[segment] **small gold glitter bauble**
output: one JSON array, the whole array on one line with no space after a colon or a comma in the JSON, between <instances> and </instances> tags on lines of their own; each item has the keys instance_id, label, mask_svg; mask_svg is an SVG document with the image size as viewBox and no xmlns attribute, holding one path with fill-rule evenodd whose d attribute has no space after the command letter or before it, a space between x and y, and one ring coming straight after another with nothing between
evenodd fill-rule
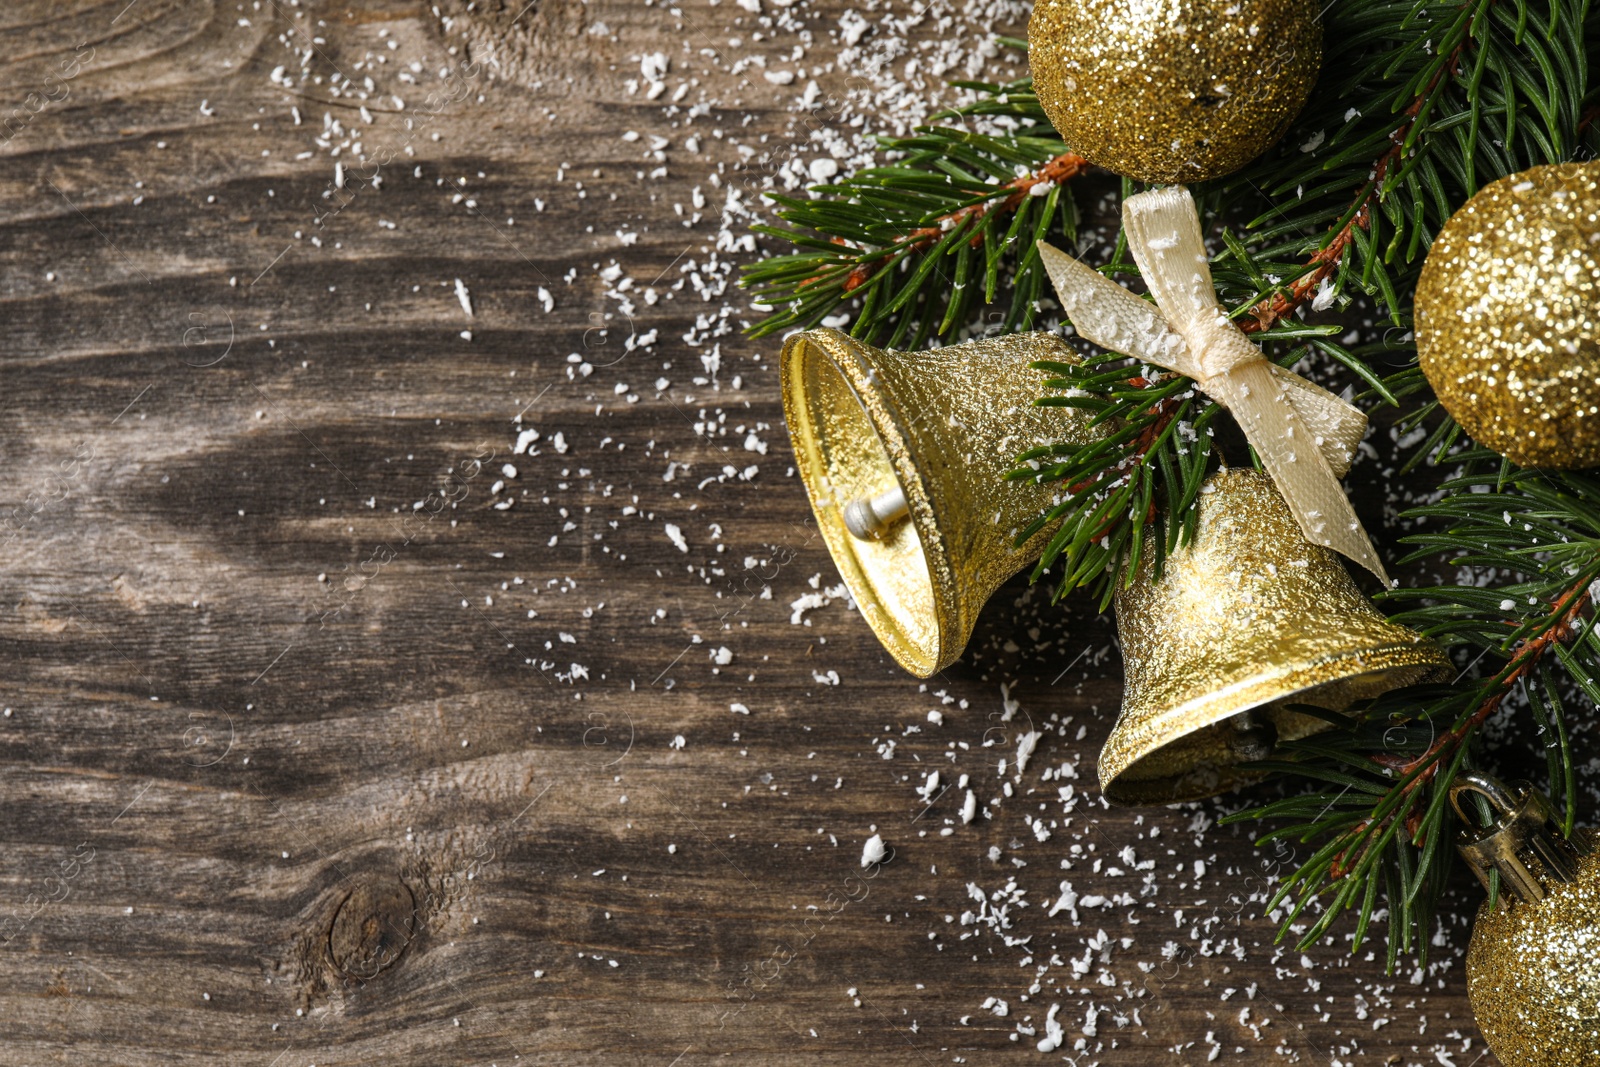
<instances>
[{"instance_id":1,"label":"small gold glitter bauble","mask_svg":"<svg viewBox=\"0 0 1600 1067\"><path fill-rule=\"evenodd\" d=\"M1600 466L1600 213L1600 163L1539 166L1486 185L1449 219L1436 237L1421 273L1415 297L1415 327L1421 367L1445 408L1475 440L1522 466L1568 469Z\"/></svg>"},{"instance_id":2,"label":"small gold glitter bauble","mask_svg":"<svg viewBox=\"0 0 1600 1067\"><path fill-rule=\"evenodd\" d=\"M1253 160L1280 138L1309 95L1320 66L1322 30L1314 0L1101 0L1037 0L1029 25L1030 67L1040 104L1069 147L1097 165L1138 180L1167 183L1199 181L1231 173Z\"/></svg>"},{"instance_id":3,"label":"small gold glitter bauble","mask_svg":"<svg viewBox=\"0 0 1600 1067\"><path fill-rule=\"evenodd\" d=\"M1600 1062L1600 851L1600 833L1579 829L1570 841L1561 836L1548 798L1526 783L1507 784L1479 772L1467 771L1451 786L1451 800L1460 814L1462 796L1476 792L1496 813L1490 826L1478 829L1469 817L1458 848L1486 887L1498 873L1499 900L1494 908L1485 900L1475 922L1466 962L1468 992L1474 1015L1488 1045L1507 1067L1593 1067Z\"/></svg>"},{"instance_id":4,"label":"small gold glitter bauble","mask_svg":"<svg viewBox=\"0 0 1600 1067\"><path fill-rule=\"evenodd\" d=\"M1468 951L1467 974L1469 996L1479 1028L1502 1063L1522 1067L1591 1067L1600 1061L1600 855L1593 851L1600 842L1592 830L1577 833L1591 851L1580 859L1576 881L1552 885L1541 902L1507 901L1492 910L1485 900L1477 918Z\"/></svg>"}]
</instances>

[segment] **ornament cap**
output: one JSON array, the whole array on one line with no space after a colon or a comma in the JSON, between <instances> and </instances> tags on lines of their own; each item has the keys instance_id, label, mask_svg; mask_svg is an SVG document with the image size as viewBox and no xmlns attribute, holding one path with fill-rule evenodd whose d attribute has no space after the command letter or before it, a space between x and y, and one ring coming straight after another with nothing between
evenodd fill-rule
<instances>
[{"instance_id":1,"label":"ornament cap","mask_svg":"<svg viewBox=\"0 0 1600 1067\"><path fill-rule=\"evenodd\" d=\"M1524 780L1506 784L1491 775L1467 770L1450 787L1450 800L1464 827L1457 848L1484 886L1491 893L1491 872L1498 872L1501 883L1524 902L1536 903L1545 898L1548 883L1574 881L1583 848L1556 832L1554 808L1546 795ZM1469 793L1483 797L1496 814L1490 826L1479 828L1463 809L1462 799Z\"/></svg>"}]
</instances>

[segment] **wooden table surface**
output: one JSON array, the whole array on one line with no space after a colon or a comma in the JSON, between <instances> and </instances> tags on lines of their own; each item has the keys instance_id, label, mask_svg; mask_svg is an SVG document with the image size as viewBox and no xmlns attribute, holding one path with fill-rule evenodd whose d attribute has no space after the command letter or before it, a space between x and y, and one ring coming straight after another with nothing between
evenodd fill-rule
<instances>
[{"instance_id":1,"label":"wooden table surface","mask_svg":"<svg viewBox=\"0 0 1600 1067\"><path fill-rule=\"evenodd\" d=\"M6 674L0 730L0 1061L7 1064L769 1064L1234 1063L1491 1065L1468 1011L1461 963L1475 888L1451 897L1427 969L1384 976L1380 950L1348 955L1347 928L1308 957L1274 944L1265 891L1291 860L1214 821L1241 798L1165 809L1104 809L1093 770L1121 692L1110 621L1015 581L992 602L964 661L925 685L897 669L844 598L792 467L776 382L776 343L741 336L754 314L734 284L753 189L816 157L809 122L850 134L849 113L803 108L805 82L845 94L851 69L833 55L858 19L838 2L624 0L256 2L26 0L4 15L0 240L5 305L0 646ZM941 43L987 26L1018 33L1027 9L883 2L861 8L904 78L936 84ZM970 778L981 812L964 826L960 791L918 794L931 769ZM1030 728L1044 738L1024 773L999 766ZM893 858L863 871L862 846L876 832ZM972 50L981 71L1006 78L1017 62ZM1039 1052L1049 1015L1062 1027L1061 1047Z\"/></svg>"}]
</instances>

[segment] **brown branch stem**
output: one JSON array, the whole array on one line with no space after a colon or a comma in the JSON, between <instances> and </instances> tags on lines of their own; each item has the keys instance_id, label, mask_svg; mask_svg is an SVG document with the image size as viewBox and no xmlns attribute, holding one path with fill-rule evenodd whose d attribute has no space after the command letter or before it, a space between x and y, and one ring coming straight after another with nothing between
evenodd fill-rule
<instances>
[{"instance_id":1,"label":"brown branch stem","mask_svg":"<svg viewBox=\"0 0 1600 1067\"><path fill-rule=\"evenodd\" d=\"M1422 754L1408 758L1384 754L1371 757L1373 762L1404 779L1410 777L1401 788L1403 802L1385 818L1384 825L1403 811L1407 817L1406 828L1413 842L1420 831L1412 798L1438 775L1440 768L1502 704L1518 683L1524 679L1555 646L1570 640L1574 632L1573 623L1590 602L1590 577L1586 575L1554 602L1553 611L1559 616L1552 625L1518 646L1511 660L1493 682L1494 688L1465 719L1435 739ZM1343 878L1357 864L1345 865L1345 852L1341 852L1330 869L1331 878ZM1350 833L1352 839L1360 838L1373 823L1370 819L1359 823ZM1374 835L1362 851L1363 856L1379 835Z\"/></svg>"},{"instance_id":2,"label":"brown branch stem","mask_svg":"<svg viewBox=\"0 0 1600 1067\"><path fill-rule=\"evenodd\" d=\"M1296 279L1285 292L1279 292L1258 302L1250 311L1251 318L1239 324L1245 333L1265 332L1312 297L1324 281L1335 273L1346 249L1355 241L1357 232L1369 230L1373 205L1387 175L1402 158L1405 144L1422 110L1442 81L1455 75L1465 48L1471 37L1470 31L1456 44L1451 53L1403 112L1404 121L1388 135L1390 144L1375 162L1370 176L1356 197L1351 215L1331 237L1307 262L1308 271Z\"/></svg>"},{"instance_id":3,"label":"brown branch stem","mask_svg":"<svg viewBox=\"0 0 1600 1067\"><path fill-rule=\"evenodd\" d=\"M973 190L974 195L985 195L986 199L962 207L937 217L932 224L911 230L872 258L853 267L843 283L842 292L849 293L866 283L876 271L897 255L921 252L931 247L947 233L971 219L980 219L991 213L1014 211L1042 183L1062 184L1081 173L1089 164L1084 157L1069 151L1055 156L1035 171L992 189ZM822 280L820 275L801 283L801 287ZM975 235L972 242L976 244L982 239ZM840 244L850 247L847 242L840 240Z\"/></svg>"}]
</instances>

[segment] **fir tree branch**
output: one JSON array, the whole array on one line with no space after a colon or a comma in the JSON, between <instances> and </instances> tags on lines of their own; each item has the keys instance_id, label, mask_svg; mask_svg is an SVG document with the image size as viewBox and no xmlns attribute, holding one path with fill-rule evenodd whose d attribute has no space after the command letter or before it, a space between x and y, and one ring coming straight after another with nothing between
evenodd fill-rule
<instances>
[{"instance_id":1,"label":"fir tree branch","mask_svg":"<svg viewBox=\"0 0 1600 1067\"><path fill-rule=\"evenodd\" d=\"M1501 707L1507 696L1556 646L1571 641L1575 634L1574 624L1592 600L1589 589L1594 578L1586 571L1553 605L1554 623L1519 645L1511 662L1483 687L1482 699L1467 718L1443 734L1420 755L1408 757L1387 753L1372 756L1373 762L1409 781L1408 791L1425 784L1438 772L1442 755L1451 754L1469 740L1473 732Z\"/></svg>"},{"instance_id":2,"label":"fir tree branch","mask_svg":"<svg viewBox=\"0 0 1600 1067\"><path fill-rule=\"evenodd\" d=\"M1401 161L1412 130L1420 114L1431 104L1443 81L1455 74L1462 54L1472 37L1464 33L1456 41L1444 63L1438 65L1425 86L1402 112L1403 121L1388 134L1389 144L1372 165L1371 176L1361 187L1344 219L1310 258L1306 271L1293 281L1285 292L1275 293L1251 309L1251 320L1240 325L1247 333L1267 329L1310 299L1324 281L1337 273L1347 250L1356 244L1357 233L1370 230L1374 201L1384 189L1386 179L1395 165Z\"/></svg>"},{"instance_id":3,"label":"fir tree branch","mask_svg":"<svg viewBox=\"0 0 1600 1067\"><path fill-rule=\"evenodd\" d=\"M1573 640L1573 624L1590 603L1589 584L1594 580L1587 573L1563 593L1552 609L1558 621L1519 646L1514 657L1500 672L1477 688L1472 697L1478 702L1469 714L1431 742L1423 752L1412 756L1388 752L1371 755L1370 760L1399 781L1390 795L1396 791L1402 799L1382 816L1382 823L1403 821L1411 845L1424 847L1428 829L1423 822L1424 812L1416 809L1419 796L1444 768L1458 766L1452 757L1473 739L1475 733L1556 646ZM1376 833L1380 837L1384 826L1367 817L1346 834L1347 845L1336 854L1328 872L1331 881L1350 877L1349 849L1360 847Z\"/></svg>"},{"instance_id":4,"label":"fir tree branch","mask_svg":"<svg viewBox=\"0 0 1600 1067\"><path fill-rule=\"evenodd\" d=\"M1418 547L1411 559L1443 553L1460 566L1492 567L1508 581L1493 590L1471 585L1395 590L1389 598L1421 605L1395 617L1450 646L1476 650L1471 676L1454 684L1398 690L1347 716L1326 714L1336 729L1290 745L1261 768L1301 777L1313 790L1231 816L1235 819L1289 820L1258 840L1292 837L1318 845L1317 853L1281 885L1270 907L1289 907L1279 935L1295 934L1302 950L1323 938L1346 909L1357 910L1357 929L1364 937L1377 902L1370 890L1379 878L1394 887L1388 894L1391 962L1402 952L1426 953L1427 929L1452 859L1449 789L1470 761L1483 726L1517 694L1524 695L1545 750L1549 793L1573 826L1573 765L1560 690L1570 686L1600 698L1600 633L1592 623L1592 589L1600 574L1600 481L1590 475L1507 469L1489 452L1478 450L1462 455L1466 473L1446 481L1441 501L1408 511L1406 518L1444 523L1405 540ZM1314 922L1297 925L1316 902L1322 907Z\"/></svg>"},{"instance_id":5,"label":"fir tree branch","mask_svg":"<svg viewBox=\"0 0 1600 1067\"><path fill-rule=\"evenodd\" d=\"M952 230L982 219L992 213L1012 213L1037 188L1063 184L1087 167L1087 160L1070 151L1059 154L1034 171L1006 183L993 192L971 191L980 199L938 216L929 225L916 228L880 252L856 247L837 237L834 242L854 253L867 253L872 255L851 269L840 290L844 294L854 292L890 261L904 254L925 252ZM800 290L824 280L823 274L801 283ZM975 234L972 240L975 247L982 242L982 234Z\"/></svg>"},{"instance_id":6,"label":"fir tree branch","mask_svg":"<svg viewBox=\"0 0 1600 1067\"><path fill-rule=\"evenodd\" d=\"M1024 452L1012 479L1066 484L1063 500L1020 531L1019 544L1050 526L1055 528L1033 572L1035 581L1059 562L1058 596L1085 585L1099 596L1102 611L1114 593L1122 562L1139 563L1146 528L1153 528L1157 565L1193 532L1193 500L1207 468L1211 447L1210 424L1221 409L1198 395L1188 378L1131 371L1121 355L1105 354L1088 356L1081 364L1041 363L1034 366L1056 375L1044 383L1065 393L1040 400L1042 406L1073 407L1093 412L1090 427L1104 427L1105 436L1084 445L1058 444Z\"/></svg>"},{"instance_id":7,"label":"fir tree branch","mask_svg":"<svg viewBox=\"0 0 1600 1067\"><path fill-rule=\"evenodd\" d=\"M1140 366L1117 353L1090 353L1079 364L1044 362L1034 365L1051 376L1042 384L1057 392L1038 401L1039 406L1075 408L1092 412L1090 427L1104 427L1104 435L1085 444L1059 443L1024 452L1010 479L1061 484L1061 500L1018 532L1018 545L1047 528L1055 529L1033 570L1034 581L1058 567L1057 596L1086 587L1105 609L1119 585L1131 582L1142 558L1147 530L1156 556L1153 574L1161 575L1165 558L1191 538L1197 515L1194 505L1213 463L1213 424L1223 409L1200 392L1190 378ZM1286 349L1277 357L1282 366L1294 366L1314 345L1343 352L1331 339L1338 326L1281 325L1258 336L1262 342L1308 340L1312 343Z\"/></svg>"},{"instance_id":8,"label":"fir tree branch","mask_svg":"<svg viewBox=\"0 0 1600 1067\"><path fill-rule=\"evenodd\" d=\"M1309 252L1311 273L1296 282L1292 293L1265 310L1273 322L1328 281L1333 299L1353 287L1377 297L1395 323L1404 324L1414 282L1434 232L1482 183L1537 163L1563 162L1585 140L1580 125L1588 98L1587 67L1588 0L1478 0L1460 5L1357 2L1337 4L1327 11L1323 76L1303 113L1277 150L1223 185L1227 202L1256 214L1250 228L1257 253L1270 258Z\"/></svg>"},{"instance_id":9,"label":"fir tree branch","mask_svg":"<svg viewBox=\"0 0 1600 1067\"><path fill-rule=\"evenodd\" d=\"M1009 295L993 324L1001 333L1032 328L1046 284L1034 245L1041 238L1076 240L1076 207L1063 189L1087 167L1082 157L1070 152L1050 126L1027 79L1006 84L956 83L977 95L972 102L940 113L909 137L878 141L889 161L812 190L810 199L768 193L787 228L757 225L753 231L791 243L796 251L750 264L741 281L771 313L749 331L754 336L817 325L847 303L857 303L850 332L868 342L915 348L970 325L979 308Z\"/></svg>"}]
</instances>

